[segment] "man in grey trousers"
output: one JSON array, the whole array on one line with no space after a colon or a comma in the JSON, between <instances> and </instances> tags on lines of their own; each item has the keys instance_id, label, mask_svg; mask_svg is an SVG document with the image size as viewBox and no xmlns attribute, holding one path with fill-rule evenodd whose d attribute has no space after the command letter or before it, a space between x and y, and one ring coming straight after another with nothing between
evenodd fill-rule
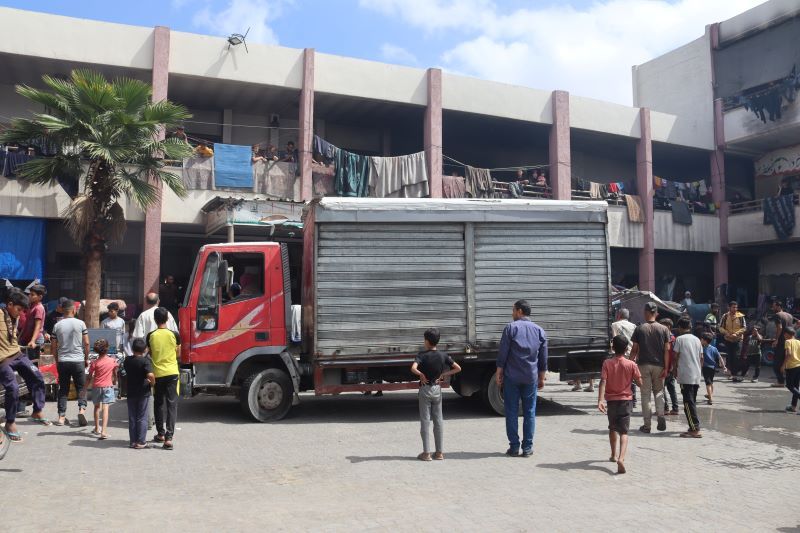
<instances>
[{"instance_id":1,"label":"man in grey trousers","mask_svg":"<svg viewBox=\"0 0 800 533\"><path fill-rule=\"evenodd\" d=\"M430 426L433 421L434 430L435 452L432 459L444 460L443 447L443 425L441 384L446 377L460 372L461 368L447 353L438 351L437 347L440 337L438 329L430 328L424 332L424 341L425 351L420 352L411 367L411 372L420 378L419 405L423 451L417 458L423 461L431 461L430 444Z\"/></svg>"}]
</instances>

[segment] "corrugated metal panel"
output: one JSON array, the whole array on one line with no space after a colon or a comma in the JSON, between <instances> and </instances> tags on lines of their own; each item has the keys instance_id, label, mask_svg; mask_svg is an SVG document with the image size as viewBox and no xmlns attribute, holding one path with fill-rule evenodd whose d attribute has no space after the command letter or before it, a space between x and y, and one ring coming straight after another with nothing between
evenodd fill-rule
<instances>
[{"instance_id":1,"label":"corrugated metal panel","mask_svg":"<svg viewBox=\"0 0 800 533\"><path fill-rule=\"evenodd\" d=\"M390 353L394 351L413 352L421 348L425 328L439 327L444 343L466 343L466 306L464 240L463 224L351 224L327 223L318 225L319 231L317 254L317 348L323 358L353 354Z\"/></svg>"},{"instance_id":2,"label":"corrugated metal panel","mask_svg":"<svg viewBox=\"0 0 800 533\"><path fill-rule=\"evenodd\" d=\"M510 321L513 303L519 299L526 299L532 304L532 319L545 329L552 347L598 345L605 344L607 338L608 280L606 230L603 224L581 223L525 223L521 224L475 224L475 262L476 326L477 340L480 345L493 345L499 341L504 326Z\"/></svg>"}]
</instances>

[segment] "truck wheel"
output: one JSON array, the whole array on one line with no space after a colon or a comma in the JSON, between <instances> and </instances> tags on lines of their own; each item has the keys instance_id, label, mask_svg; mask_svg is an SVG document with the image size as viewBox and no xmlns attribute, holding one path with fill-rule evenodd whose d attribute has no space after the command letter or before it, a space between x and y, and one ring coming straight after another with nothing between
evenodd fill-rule
<instances>
[{"instance_id":1,"label":"truck wheel","mask_svg":"<svg viewBox=\"0 0 800 533\"><path fill-rule=\"evenodd\" d=\"M490 372L486 374L481 391L481 395L485 404L498 415L504 416L505 412L502 391L501 387L497 385L494 372Z\"/></svg>"},{"instance_id":2,"label":"truck wheel","mask_svg":"<svg viewBox=\"0 0 800 533\"><path fill-rule=\"evenodd\" d=\"M240 392L240 403L245 414L257 421L262 422L276 421L285 417L291 408L293 389L290 378L285 371L275 368L256 369L244 380Z\"/></svg>"},{"instance_id":3,"label":"truck wheel","mask_svg":"<svg viewBox=\"0 0 800 533\"><path fill-rule=\"evenodd\" d=\"M452 379L450 384L453 391L454 392L459 396L463 398L466 397L462 392L461 388L461 384L459 380L455 379Z\"/></svg>"}]
</instances>

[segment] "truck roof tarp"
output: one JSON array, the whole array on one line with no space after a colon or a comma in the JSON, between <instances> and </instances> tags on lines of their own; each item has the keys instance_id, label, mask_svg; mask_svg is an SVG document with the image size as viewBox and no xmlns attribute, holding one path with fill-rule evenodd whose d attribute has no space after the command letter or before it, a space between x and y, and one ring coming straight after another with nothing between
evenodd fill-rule
<instances>
[{"instance_id":1,"label":"truck roof tarp","mask_svg":"<svg viewBox=\"0 0 800 533\"><path fill-rule=\"evenodd\" d=\"M510 199L462 199L344 198L326 197L318 202L315 215L317 222L538 222L594 222L607 223L607 202Z\"/></svg>"},{"instance_id":2,"label":"truck roof tarp","mask_svg":"<svg viewBox=\"0 0 800 533\"><path fill-rule=\"evenodd\" d=\"M15 280L44 279L45 253L46 221L41 219L5 217L0 217L0 277Z\"/></svg>"}]
</instances>

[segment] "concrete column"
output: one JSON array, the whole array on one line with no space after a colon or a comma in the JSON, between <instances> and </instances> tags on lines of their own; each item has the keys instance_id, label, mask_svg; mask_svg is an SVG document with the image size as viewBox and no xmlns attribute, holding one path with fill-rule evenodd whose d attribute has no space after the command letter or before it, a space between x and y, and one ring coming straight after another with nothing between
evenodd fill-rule
<instances>
[{"instance_id":1,"label":"concrete column","mask_svg":"<svg viewBox=\"0 0 800 533\"><path fill-rule=\"evenodd\" d=\"M313 197L313 188L311 160L313 155L314 113L314 78L315 50L307 47L304 51L303 64L303 85L300 92L298 146L300 159L301 197L302 201L310 201Z\"/></svg>"},{"instance_id":2,"label":"concrete column","mask_svg":"<svg viewBox=\"0 0 800 533\"><path fill-rule=\"evenodd\" d=\"M149 292L157 292L159 286L161 242L161 181L155 177L150 177L151 181L159 190L158 200L146 210L145 214L142 253L142 294ZM170 49L170 28L158 26L154 30L154 39L152 81L152 98L154 102L166 99L168 94L169 59ZM163 140L165 133L162 128L159 132L159 137Z\"/></svg>"},{"instance_id":3,"label":"concrete column","mask_svg":"<svg viewBox=\"0 0 800 533\"><path fill-rule=\"evenodd\" d=\"M222 139L223 144L232 144L232 134L233 114L232 109L224 109L223 114Z\"/></svg>"},{"instance_id":4,"label":"concrete column","mask_svg":"<svg viewBox=\"0 0 800 533\"><path fill-rule=\"evenodd\" d=\"M549 140L549 178L553 193L553 199L560 200L571 200L571 158L570 135L569 102L569 92L556 90L552 94L551 100L552 112L552 123Z\"/></svg>"},{"instance_id":5,"label":"concrete column","mask_svg":"<svg viewBox=\"0 0 800 533\"><path fill-rule=\"evenodd\" d=\"M728 259L728 219L729 205L726 199L725 176L725 162L724 151L725 147L724 128L721 98L714 101L714 120L715 150L710 154L712 197L713 201L718 207L718 212L720 231L720 251L714 255L714 288L729 282Z\"/></svg>"},{"instance_id":6,"label":"concrete column","mask_svg":"<svg viewBox=\"0 0 800 533\"><path fill-rule=\"evenodd\" d=\"M430 198L442 198L442 146L443 142L442 135L442 73L440 69L429 68L427 72L427 82L428 104L425 112L424 125L424 143L429 181Z\"/></svg>"},{"instance_id":7,"label":"concrete column","mask_svg":"<svg viewBox=\"0 0 800 533\"><path fill-rule=\"evenodd\" d=\"M655 267L654 228L652 146L649 108L640 108L640 137L636 149L636 162L637 188L641 201L644 221L643 228L643 247L639 253L639 290L655 291Z\"/></svg>"}]
</instances>

